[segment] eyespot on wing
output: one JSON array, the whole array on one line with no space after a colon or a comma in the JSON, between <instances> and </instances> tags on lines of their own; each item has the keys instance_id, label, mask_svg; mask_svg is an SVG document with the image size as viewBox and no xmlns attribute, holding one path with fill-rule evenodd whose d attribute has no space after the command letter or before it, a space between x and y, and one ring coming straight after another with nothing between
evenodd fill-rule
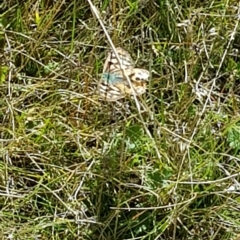
<instances>
[{"instance_id":1,"label":"eyespot on wing","mask_svg":"<svg viewBox=\"0 0 240 240\"><path fill-rule=\"evenodd\" d=\"M146 81L149 80L150 74L150 72L149 71L144 69L134 68L133 71L132 79L137 81L138 80Z\"/></svg>"}]
</instances>

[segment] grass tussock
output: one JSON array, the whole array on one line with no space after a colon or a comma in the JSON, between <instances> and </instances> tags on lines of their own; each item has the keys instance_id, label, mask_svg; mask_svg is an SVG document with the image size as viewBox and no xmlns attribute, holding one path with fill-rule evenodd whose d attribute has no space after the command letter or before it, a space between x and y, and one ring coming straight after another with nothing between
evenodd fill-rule
<instances>
[{"instance_id":1,"label":"grass tussock","mask_svg":"<svg viewBox=\"0 0 240 240\"><path fill-rule=\"evenodd\" d=\"M134 239L162 240L201 239L240 239L240 199L239 195L240 147L240 110L239 19L240 7L238 1L132 1L32 1L3 0L0 4L0 184L0 239L97 239L101 240ZM110 42L106 32L115 45L128 50L139 66L152 72L146 95L136 99L126 98L115 103L101 102L96 91ZM91 3L99 14L99 18L95 15Z\"/></svg>"}]
</instances>

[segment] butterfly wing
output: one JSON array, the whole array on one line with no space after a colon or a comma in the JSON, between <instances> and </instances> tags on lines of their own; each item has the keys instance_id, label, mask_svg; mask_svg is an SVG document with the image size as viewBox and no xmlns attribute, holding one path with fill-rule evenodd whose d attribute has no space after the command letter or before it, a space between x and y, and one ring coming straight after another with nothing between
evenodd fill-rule
<instances>
[{"instance_id":1,"label":"butterfly wing","mask_svg":"<svg viewBox=\"0 0 240 240\"><path fill-rule=\"evenodd\" d=\"M115 49L117 53L121 62L122 68L121 67L119 62L117 58L115 53L112 51L109 52L103 68L103 73L108 72L114 72L121 69L134 68L134 63L129 53L125 50L119 47Z\"/></svg>"},{"instance_id":2,"label":"butterfly wing","mask_svg":"<svg viewBox=\"0 0 240 240\"><path fill-rule=\"evenodd\" d=\"M114 52L112 51L109 52L106 60L104 66L100 84L99 89L100 94L105 100L110 101L116 101L121 98L125 98L126 94L131 95L133 94L133 91L126 78L128 76L132 83L133 90L134 90L134 94L139 95L145 93L146 89L146 80L148 80L150 74L148 70L138 68L134 68L134 63L129 53L121 48L116 48L119 57L121 62L121 66Z\"/></svg>"},{"instance_id":3,"label":"butterfly wing","mask_svg":"<svg viewBox=\"0 0 240 240\"><path fill-rule=\"evenodd\" d=\"M118 88L124 84L125 78L121 69L133 68L134 67L134 63L129 53L123 49L119 47L115 49L117 53L121 62L121 66L118 60L114 51L110 51L107 56L103 69L103 73L101 79L99 87L99 93L105 100L110 101L116 101L119 99L124 97L123 92ZM122 89L124 89L123 86Z\"/></svg>"},{"instance_id":4,"label":"butterfly wing","mask_svg":"<svg viewBox=\"0 0 240 240\"><path fill-rule=\"evenodd\" d=\"M121 71L120 72L116 71L112 73L110 72L104 72L102 75L100 84L99 89L99 93L105 100L110 101L116 101L124 97L122 93L122 91L120 91L119 86L123 85L124 79L124 78Z\"/></svg>"},{"instance_id":5,"label":"butterfly wing","mask_svg":"<svg viewBox=\"0 0 240 240\"><path fill-rule=\"evenodd\" d=\"M147 70L139 68L133 68L129 69L125 69L124 71L124 75L129 76L127 77L131 80L132 86L132 88L131 87L127 80L124 76L122 82L117 82L116 81L115 86L119 88L122 93L122 94L127 95L125 94L131 95L135 94L136 95L141 95L145 93L146 91L146 84L149 79L150 74ZM122 76L122 71L121 74ZM134 94L133 92L134 89Z\"/></svg>"}]
</instances>

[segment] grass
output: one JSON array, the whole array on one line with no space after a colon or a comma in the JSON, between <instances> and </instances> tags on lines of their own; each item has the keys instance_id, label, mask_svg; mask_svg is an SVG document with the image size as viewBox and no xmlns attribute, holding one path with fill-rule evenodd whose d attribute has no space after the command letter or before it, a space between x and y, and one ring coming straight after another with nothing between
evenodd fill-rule
<instances>
[{"instance_id":1,"label":"grass","mask_svg":"<svg viewBox=\"0 0 240 240\"><path fill-rule=\"evenodd\" d=\"M0 239L7 239L149 239L162 239L166 240L195 239L240 239L239 156L240 145L239 90L239 3L235 1L115 1L92 1L100 16L95 15L90 1L37 1L30 0L20 3L14 0L1 2L0 29L0 184ZM150 70L152 75L145 95L136 99L125 98L116 103L101 102L96 92L106 54L112 42L116 46L120 46L128 50L139 66Z\"/></svg>"}]
</instances>

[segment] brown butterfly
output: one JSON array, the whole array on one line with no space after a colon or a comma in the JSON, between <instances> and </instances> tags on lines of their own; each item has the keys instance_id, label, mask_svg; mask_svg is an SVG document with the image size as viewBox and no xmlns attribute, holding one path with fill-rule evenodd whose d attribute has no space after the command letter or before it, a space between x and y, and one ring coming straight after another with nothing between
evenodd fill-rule
<instances>
[{"instance_id":1,"label":"brown butterfly","mask_svg":"<svg viewBox=\"0 0 240 240\"><path fill-rule=\"evenodd\" d=\"M135 94L136 96L144 94L146 90L146 85L150 75L150 72L144 69L134 67L134 63L129 53L125 50L119 47L116 50L121 61L122 68L114 52L112 51L109 52L103 68L103 71L99 86L99 93L102 98L108 101L116 101L123 98L127 95L131 95ZM133 89L132 89L127 80L126 75L130 79Z\"/></svg>"}]
</instances>

